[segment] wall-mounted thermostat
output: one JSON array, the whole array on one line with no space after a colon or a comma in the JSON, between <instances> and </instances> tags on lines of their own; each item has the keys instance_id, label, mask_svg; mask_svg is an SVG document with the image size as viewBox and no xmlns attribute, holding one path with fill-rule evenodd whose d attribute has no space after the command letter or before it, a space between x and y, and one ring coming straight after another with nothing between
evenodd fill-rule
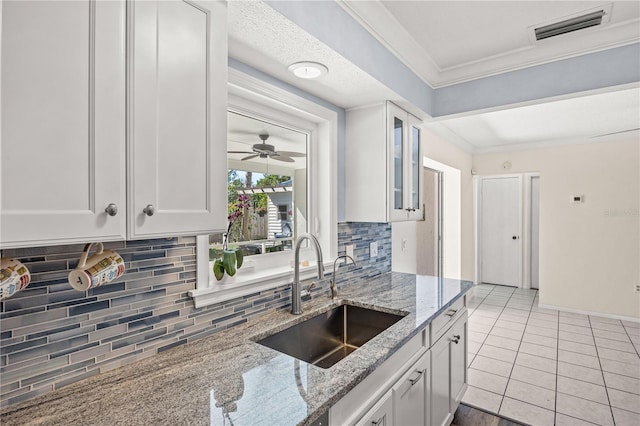
<instances>
[{"instance_id":1,"label":"wall-mounted thermostat","mask_svg":"<svg viewBox=\"0 0 640 426\"><path fill-rule=\"evenodd\" d=\"M571 198L571 202L574 203L583 203L584 201L584 196L582 195L573 195Z\"/></svg>"}]
</instances>

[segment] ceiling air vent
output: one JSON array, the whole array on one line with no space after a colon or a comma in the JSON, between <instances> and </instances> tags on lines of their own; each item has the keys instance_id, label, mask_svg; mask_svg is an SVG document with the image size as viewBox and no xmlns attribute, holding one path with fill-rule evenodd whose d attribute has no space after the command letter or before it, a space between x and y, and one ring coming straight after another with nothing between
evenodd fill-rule
<instances>
[{"instance_id":1,"label":"ceiling air vent","mask_svg":"<svg viewBox=\"0 0 640 426\"><path fill-rule=\"evenodd\" d=\"M588 28L600 25L609 21L612 4L607 5L581 12L571 16L566 17L559 21L558 20L529 28L533 30L531 35L538 41L579 30Z\"/></svg>"}]
</instances>

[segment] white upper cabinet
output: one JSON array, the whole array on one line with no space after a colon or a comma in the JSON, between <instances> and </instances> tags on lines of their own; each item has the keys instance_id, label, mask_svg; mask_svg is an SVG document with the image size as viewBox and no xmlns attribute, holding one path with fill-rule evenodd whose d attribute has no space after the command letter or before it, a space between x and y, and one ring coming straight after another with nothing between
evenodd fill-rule
<instances>
[{"instance_id":1,"label":"white upper cabinet","mask_svg":"<svg viewBox=\"0 0 640 426\"><path fill-rule=\"evenodd\" d=\"M350 110L346 114L345 174L346 184L346 221L387 222L413 220L418 220L423 217L422 172L422 157L420 120L390 102L384 104Z\"/></svg>"},{"instance_id":2,"label":"white upper cabinet","mask_svg":"<svg viewBox=\"0 0 640 426\"><path fill-rule=\"evenodd\" d=\"M28 1L2 2L1 121L0 244L3 248L197 234L223 229L226 223L226 143L227 53L226 4L220 1L169 1Z\"/></svg>"},{"instance_id":3,"label":"white upper cabinet","mask_svg":"<svg viewBox=\"0 0 640 426\"><path fill-rule=\"evenodd\" d=\"M124 2L55 1L45 2L11 1L2 3L1 122L0 241L3 248L40 244L84 242L88 237L95 240L124 239L126 226L125 177L125 10ZM104 211L110 204L111 208L112 217Z\"/></svg>"},{"instance_id":4,"label":"white upper cabinet","mask_svg":"<svg viewBox=\"0 0 640 426\"><path fill-rule=\"evenodd\" d=\"M218 1L138 1L130 4L132 24L130 28L129 117L129 189L129 238L153 237L182 234L193 235L224 229L227 215L226 125L227 117L227 50L226 5Z\"/></svg>"}]
</instances>

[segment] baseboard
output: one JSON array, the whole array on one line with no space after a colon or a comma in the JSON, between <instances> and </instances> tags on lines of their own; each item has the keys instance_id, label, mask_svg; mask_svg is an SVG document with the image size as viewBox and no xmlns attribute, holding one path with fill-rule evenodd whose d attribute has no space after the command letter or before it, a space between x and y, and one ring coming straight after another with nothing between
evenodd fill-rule
<instances>
[{"instance_id":1,"label":"baseboard","mask_svg":"<svg viewBox=\"0 0 640 426\"><path fill-rule=\"evenodd\" d=\"M579 314L588 315L598 316L613 319L628 321L633 322L640 323L640 318L624 316L606 313L590 311L576 309L553 305L539 303L538 305L540 308L549 309Z\"/></svg>"}]
</instances>

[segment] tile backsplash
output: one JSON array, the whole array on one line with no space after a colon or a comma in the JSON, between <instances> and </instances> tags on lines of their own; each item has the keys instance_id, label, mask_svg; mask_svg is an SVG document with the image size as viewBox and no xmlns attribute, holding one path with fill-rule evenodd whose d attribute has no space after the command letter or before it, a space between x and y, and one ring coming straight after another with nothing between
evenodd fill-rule
<instances>
[{"instance_id":1,"label":"tile backsplash","mask_svg":"<svg viewBox=\"0 0 640 426\"><path fill-rule=\"evenodd\" d=\"M290 307L290 291L287 285L197 309L186 292L195 288L196 270L196 249L195 236L163 239L105 243L105 248L115 249L123 257L126 267L125 275L108 285L83 292L76 291L67 283L67 274L77 263L84 245L72 245L4 250L1 256L19 258L31 270L32 282L25 290L0 303L0 405L4 406L30 399L77 381L150 356L162 351L218 332L270 311ZM338 282L358 282L391 270L391 228L389 224L365 223L343 223L338 226L339 254L344 254L345 244L353 244L357 267L342 268ZM369 258L369 244L378 241L378 257ZM326 292L328 285L326 279L313 293Z\"/></svg>"}]
</instances>

